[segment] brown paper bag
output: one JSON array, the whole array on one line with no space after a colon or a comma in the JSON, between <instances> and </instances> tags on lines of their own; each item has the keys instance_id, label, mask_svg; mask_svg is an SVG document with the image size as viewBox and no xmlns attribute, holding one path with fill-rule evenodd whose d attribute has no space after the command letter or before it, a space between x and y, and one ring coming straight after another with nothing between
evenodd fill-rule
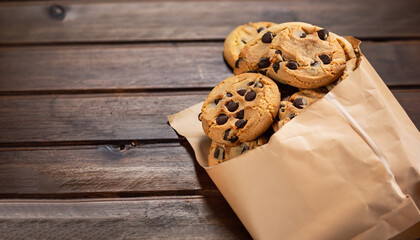
<instances>
[{"instance_id":1,"label":"brown paper bag","mask_svg":"<svg viewBox=\"0 0 420 240\"><path fill-rule=\"evenodd\" d=\"M233 159L213 167L208 167L207 160L210 140L204 133L197 117L201 109L202 102L169 117L169 122L176 131L187 138L195 152L197 160L205 169L254 239L389 239L420 221L420 213L418 207L420 203L420 134L405 112L367 60L363 56L360 66L322 99L307 108L273 135L268 143Z\"/></svg>"}]
</instances>

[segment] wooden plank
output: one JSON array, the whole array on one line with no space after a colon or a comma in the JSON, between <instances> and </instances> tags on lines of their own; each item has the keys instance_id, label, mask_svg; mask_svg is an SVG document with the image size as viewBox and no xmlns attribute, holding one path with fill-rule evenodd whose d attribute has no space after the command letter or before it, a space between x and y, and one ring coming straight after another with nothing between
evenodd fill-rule
<instances>
[{"instance_id":1,"label":"wooden plank","mask_svg":"<svg viewBox=\"0 0 420 240\"><path fill-rule=\"evenodd\" d=\"M215 196L192 196L188 197L154 198L115 199L76 200L40 201L33 200L29 201L0 201L0 236L4 239L194 239L251 239L246 230L221 195Z\"/></svg>"},{"instance_id":2,"label":"wooden plank","mask_svg":"<svg viewBox=\"0 0 420 240\"><path fill-rule=\"evenodd\" d=\"M0 97L0 138L0 142L53 141L104 140L151 139L171 139L178 138L176 133L167 123L167 116L173 114L205 99L207 92L194 93L190 94L184 93L171 93L104 95L100 94L90 95L29 96Z\"/></svg>"},{"instance_id":3,"label":"wooden plank","mask_svg":"<svg viewBox=\"0 0 420 240\"><path fill-rule=\"evenodd\" d=\"M174 131L167 123L167 116L182 110L205 99L208 92L165 92L161 93L149 93L104 95L100 94L90 95L26 96L0 96L0 143L38 142L59 141L72 141L125 140L136 139L140 140L167 139L179 138ZM412 92L399 92L395 95L418 128L420 127L420 112L417 105L420 99L420 91Z\"/></svg>"},{"instance_id":4,"label":"wooden plank","mask_svg":"<svg viewBox=\"0 0 420 240\"><path fill-rule=\"evenodd\" d=\"M203 44L169 44L153 45L149 44L132 46L131 45L119 46L52 47L4 48L0 49L0 91L28 91L63 90L128 89L214 87L219 82L234 74L224 62L222 53L223 49L222 43L205 43Z\"/></svg>"},{"instance_id":5,"label":"wooden plank","mask_svg":"<svg viewBox=\"0 0 420 240\"><path fill-rule=\"evenodd\" d=\"M275 22L304 21L328 28L334 32L344 35L351 35L366 38L397 37L420 37L419 15L420 7L416 0L398 1L388 0L382 1L380 5L375 1L313 1L308 0L292 2L249 1L244 4L240 2L202 1L175 1L107 3L57 2L53 3L62 5L66 13L65 19L61 21L55 20L49 16L50 2L6 3L0 5L0 43L6 44L13 43L37 43L127 41L185 40L224 39L235 26L252 21L270 21Z\"/></svg>"},{"instance_id":6,"label":"wooden plank","mask_svg":"<svg viewBox=\"0 0 420 240\"><path fill-rule=\"evenodd\" d=\"M196 44L190 43L188 44L156 44L104 46L46 47L0 48L0 92L33 91L72 91L154 89L170 89L212 87L224 79L232 75L230 68L225 64L222 55L223 43L202 43ZM363 52L389 86L420 85L420 69L416 66L420 59L420 41L410 41L406 42L364 42L361 47Z\"/></svg>"},{"instance_id":7,"label":"wooden plank","mask_svg":"<svg viewBox=\"0 0 420 240\"><path fill-rule=\"evenodd\" d=\"M418 63L420 63L420 41L405 41L403 42L362 42L361 49L363 53L384 81L389 86L400 86L413 85L420 86L420 70L418 67Z\"/></svg>"},{"instance_id":8,"label":"wooden plank","mask_svg":"<svg viewBox=\"0 0 420 240\"><path fill-rule=\"evenodd\" d=\"M84 197L93 194L112 196L117 196L121 193L128 195L152 195L159 191L169 194L182 194L187 191L189 192L203 190L216 190L215 186L205 172L196 162L189 144L169 143L165 144L153 144L137 146L125 145L121 150L120 146L110 145L66 147L11 149L0 150L0 197L9 197L18 194L35 194L39 195L54 194L63 194L68 197L73 193L82 193Z\"/></svg>"}]
</instances>

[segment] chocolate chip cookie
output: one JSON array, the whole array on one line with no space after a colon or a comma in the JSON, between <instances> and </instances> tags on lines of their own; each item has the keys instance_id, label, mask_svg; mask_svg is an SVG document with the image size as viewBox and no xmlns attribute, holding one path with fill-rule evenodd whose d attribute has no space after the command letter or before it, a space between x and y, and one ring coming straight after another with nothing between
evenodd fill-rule
<instances>
[{"instance_id":1,"label":"chocolate chip cookie","mask_svg":"<svg viewBox=\"0 0 420 240\"><path fill-rule=\"evenodd\" d=\"M301 109L305 108L324 96L327 92L327 90L325 89L314 89L310 90L308 89L301 90L300 91L293 94L289 99L290 103L291 101L295 107Z\"/></svg>"},{"instance_id":2,"label":"chocolate chip cookie","mask_svg":"<svg viewBox=\"0 0 420 240\"><path fill-rule=\"evenodd\" d=\"M327 92L326 90L322 89L316 89L312 90L302 90L293 94L288 101L283 101L281 102L278 114L276 121L272 124L274 131L278 131L281 127L292 119L299 114L302 110L315 102L319 99L323 97Z\"/></svg>"},{"instance_id":3,"label":"chocolate chip cookie","mask_svg":"<svg viewBox=\"0 0 420 240\"><path fill-rule=\"evenodd\" d=\"M272 126L275 132L277 132L281 127L292 119L299 114L302 109L295 107L292 102L288 101L281 101L280 107L276 121L273 122Z\"/></svg>"},{"instance_id":4,"label":"chocolate chip cookie","mask_svg":"<svg viewBox=\"0 0 420 240\"><path fill-rule=\"evenodd\" d=\"M240 52L245 45L247 43L254 39L260 32L276 24L269 22L258 22L254 23L250 22L250 23L243 25L237 27L229 34L225 40L224 45L224 56L228 64L233 68L234 68L236 60L237 60Z\"/></svg>"},{"instance_id":5,"label":"chocolate chip cookie","mask_svg":"<svg viewBox=\"0 0 420 240\"><path fill-rule=\"evenodd\" d=\"M276 83L269 78L260 74L250 73L246 73L227 78L216 86L210 93L203 104L202 111L200 118L204 132L213 140L227 146L235 146L242 142L250 141L255 139L266 131L271 125L278 112L280 101L280 93Z\"/></svg>"},{"instance_id":6,"label":"chocolate chip cookie","mask_svg":"<svg viewBox=\"0 0 420 240\"><path fill-rule=\"evenodd\" d=\"M339 78L345 69L347 61L356 58L352 45L345 39L330 32L326 29L306 23L296 22L277 24L263 31L253 40L245 45L241 51L238 59L235 63L234 73L239 74L250 71L265 72L267 76L281 83L291 85L300 88L316 88L324 86Z\"/></svg>"},{"instance_id":7,"label":"chocolate chip cookie","mask_svg":"<svg viewBox=\"0 0 420 240\"><path fill-rule=\"evenodd\" d=\"M349 76L359 65L361 60L361 55L359 46L361 42L361 41L352 37L343 37L350 42L354 50L355 56L356 54L356 58L351 59L346 62L346 66L341 76L335 81L325 86L329 91L330 91L343 80Z\"/></svg>"},{"instance_id":8,"label":"chocolate chip cookie","mask_svg":"<svg viewBox=\"0 0 420 240\"><path fill-rule=\"evenodd\" d=\"M231 159L240 155L243 154L248 151L264 144L268 141L266 137L262 136L260 137L259 137L255 140L247 142L240 143L239 145L235 146L226 146L222 144L212 141L210 148L209 157L208 155L209 166L213 166Z\"/></svg>"}]
</instances>

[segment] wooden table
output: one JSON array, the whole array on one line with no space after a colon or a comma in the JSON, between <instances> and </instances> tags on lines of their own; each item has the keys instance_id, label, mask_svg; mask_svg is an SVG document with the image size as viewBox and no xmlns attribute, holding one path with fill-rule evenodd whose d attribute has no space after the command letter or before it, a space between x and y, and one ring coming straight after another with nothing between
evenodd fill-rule
<instances>
[{"instance_id":1,"label":"wooden table","mask_svg":"<svg viewBox=\"0 0 420 240\"><path fill-rule=\"evenodd\" d=\"M205 99L212 87L233 73L222 58L223 40L235 26L252 21L304 21L325 27L341 35L352 35L364 41L361 48L418 128L420 127L420 3L415 0L400 1L386 0L380 2L367 0L347 1L245 1L141 1L86 1L77 0L62 2L4 2L0 4L0 239L149 239L153 238L186 239L192 238L215 239L246 239L250 236L203 169L196 163L192 150L184 138L177 135L167 123L166 117Z\"/></svg>"}]
</instances>

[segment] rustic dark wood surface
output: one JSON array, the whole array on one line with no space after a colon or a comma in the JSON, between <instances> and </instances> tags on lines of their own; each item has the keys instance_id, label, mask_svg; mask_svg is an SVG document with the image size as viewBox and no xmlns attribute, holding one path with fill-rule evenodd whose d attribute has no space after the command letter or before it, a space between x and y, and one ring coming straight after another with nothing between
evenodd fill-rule
<instances>
[{"instance_id":1,"label":"rustic dark wood surface","mask_svg":"<svg viewBox=\"0 0 420 240\"><path fill-rule=\"evenodd\" d=\"M326 27L340 35L352 35L363 39L362 50L418 128L420 128L420 23L420 3L414 0L398 1L348 0L330 1L216 1L186 0L174 1L160 0L151 2L143 0L130 0L119 2L104 0L76 1L24 1L0 3L0 239L250 239L248 233L206 173L196 162L191 148L183 137L177 135L167 123L167 116L203 100L214 85L233 73L222 58L223 40L235 26L252 21L305 21ZM66 16L61 20L50 16L49 9L54 4L62 5Z\"/></svg>"}]
</instances>

